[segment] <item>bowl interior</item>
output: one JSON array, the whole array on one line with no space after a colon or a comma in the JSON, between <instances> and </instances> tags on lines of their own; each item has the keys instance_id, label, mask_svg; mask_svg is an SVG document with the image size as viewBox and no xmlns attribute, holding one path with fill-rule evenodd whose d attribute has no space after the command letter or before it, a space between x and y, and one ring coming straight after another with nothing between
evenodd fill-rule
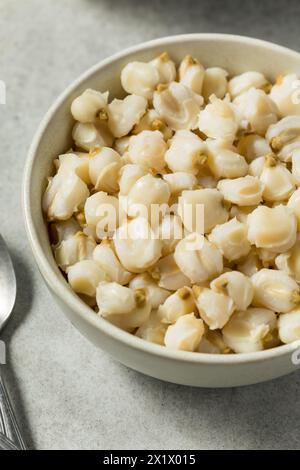
<instances>
[{"instance_id":1,"label":"bowl interior","mask_svg":"<svg viewBox=\"0 0 300 470\"><path fill-rule=\"evenodd\" d=\"M73 292L60 272L54 260L49 242L47 229L41 210L41 200L47 178L51 174L53 161L58 155L68 150L71 146L71 133L74 122L70 113L70 106L73 99L87 88L94 88L103 91L110 90L110 100L114 97L121 97L124 93L121 88L120 77L121 70L126 63L133 60L146 61L165 51L178 63L186 54L190 54L199 59L205 67L222 66L231 74L237 74L250 70L255 70L264 73L269 79L274 80L277 75L292 72L300 73L300 54L273 44L258 40L247 38L227 35L207 34L197 34L171 37L153 41L130 49L100 63L85 73L62 94L50 109L42 122L31 147L25 172L24 195L25 216L27 229L40 270L49 283L58 282L60 292L64 292L66 296L63 300L77 302L77 310L82 310L86 315L86 309L81 301ZM117 330L105 321L99 321L105 329ZM139 338L131 337L132 344ZM121 332L124 338L129 334ZM287 348L286 345L276 349ZM198 358L204 355L197 353Z\"/></svg>"}]
</instances>

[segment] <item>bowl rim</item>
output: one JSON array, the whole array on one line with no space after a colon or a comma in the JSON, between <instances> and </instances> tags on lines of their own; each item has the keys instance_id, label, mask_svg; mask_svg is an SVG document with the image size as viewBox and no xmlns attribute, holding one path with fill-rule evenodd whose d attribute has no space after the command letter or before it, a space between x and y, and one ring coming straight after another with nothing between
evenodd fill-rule
<instances>
[{"instance_id":1,"label":"bowl rim","mask_svg":"<svg viewBox=\"0 0 300 470\"><path fill-rule=\"evenodd\" d=\"M22 205L26 231L34 257L40 271L50 288L56 293L57 297L82 319L105 335L139 352L179 362L196 363L206 365L226 365L256 363L282 356L291 355L300 348L300 340L292 343L283 345L267 350L249 353L221 355L195 352L175 351L166 348L166 347L149 342L124 331L101 318L72 291L62 276L60 277L48 261L39 242L38 236L34 228L34 218L30 204L31 184L33 169L36 161L38 146L53 115L69 95L85 80L111 63L125 58L130 54L150 49L155 46L166 46L170 44L186 42L197 40L201 42L216 40L214 41L237 43L261 47L269 50L278 51L295 58L300 59L300 54L286 47L270 42L245 36L215 33L194 33L168 36L137 44L114 54L102 60L84 72L67 86L50 107L39 124L29 149L24 169L22 192Z\"/></svg>"}]
</instances>

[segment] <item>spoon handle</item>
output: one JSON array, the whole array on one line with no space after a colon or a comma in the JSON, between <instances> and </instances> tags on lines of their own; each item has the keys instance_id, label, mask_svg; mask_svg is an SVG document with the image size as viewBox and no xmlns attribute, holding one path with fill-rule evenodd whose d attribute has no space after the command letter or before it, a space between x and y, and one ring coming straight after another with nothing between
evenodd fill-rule
<instances>
[{"instance_id":1,"label":"spoon handle","mask_svg":"<svg viewBox=\"0 0 300 470\"><path fill-rule=\"evenodd\" d=\"M14 447L16 447L21 450L25 450L26 448L19 429L9 398L3 379L0 372L0 434L2 434L0 441L0 448L5 442L5 437L9 439L11 442L10 444Z\"/></svg>"}]
</instances>

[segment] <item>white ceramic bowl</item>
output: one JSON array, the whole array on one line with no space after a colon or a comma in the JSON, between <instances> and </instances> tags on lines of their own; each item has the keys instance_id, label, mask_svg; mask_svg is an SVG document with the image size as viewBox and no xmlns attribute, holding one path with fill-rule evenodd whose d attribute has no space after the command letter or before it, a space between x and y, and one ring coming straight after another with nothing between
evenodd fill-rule
<instances>
[{"instance_id":1,"label":"white ceramic bowl","mask_svg":"<svg viewBox=\"0 0 300 470\"><path fill-rule=\"evenodd\" d=\"M56 101L44 118L36 134L30 149L24 175L23 200L26 227L33 253L39 268L53 296L61 308L78 330L96 345L110 353L114 358L126 365L141 372L160 379L181 384L205 387L223 387L243 385L264 381L295 371L298 366L292 362L292 355L300 346L300 342L282 346L266 351L237 355L212 355L208 354L170 351L161 346L149 343L117 328L95 314L88 306L83 303L71 289L57 267L51 251L47 230L41 210L41 199L46 179L49 175L53 159L59 154L67 150L71 143L71 131L73 123L70 112L70 104L75 97L87 88L95 88L103 91L110 90L110 96L120 96L122 92L119 79L121 69L127 62L135 60L147 61L164 51L168 52L174 60L179 61L187 53L199 58L205 66L222 66L234 75L249 70L256 70L262 72L271 79L282 73L293 72L300 73L300 54L285 48L259 40L231 35L209 34L193 34L163 38L132 47L101 62L86 72L67 89Z\"/></svg>"}]
</instances>

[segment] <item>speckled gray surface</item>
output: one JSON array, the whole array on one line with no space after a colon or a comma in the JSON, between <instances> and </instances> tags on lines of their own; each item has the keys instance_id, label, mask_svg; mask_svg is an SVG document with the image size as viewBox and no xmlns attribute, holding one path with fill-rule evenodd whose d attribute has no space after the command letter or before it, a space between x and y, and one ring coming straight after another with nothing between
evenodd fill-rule
<instances>
[{"instance_id":1,"label":"speckled gray surface","mask_svg":"<svg viewBox=\"0 0 300 470\"><path fill-rule=\"evenodd\" d=\"M125 47L149 39L172 34L194 32L228 32L260 37L300 50L299 19L300 5L298 1L203 1L81 0L0 0L0 78L7 83L7 106L0 106L0 194L1 232L8 243L17 271L19 290L14 317L3 334L8 346L9 365L4 369L28 445L34 449L130 449L134 448L179 449L263 449L299 449L300 389L300 373L268 383L239 389L215 390L194 389L160 382L127 369L87 342L71 325L53 303L33 261L23 228L20 199L22 171L30 141L40 119L59 92L89 66Z\"/></svg>"}]
</instances>

